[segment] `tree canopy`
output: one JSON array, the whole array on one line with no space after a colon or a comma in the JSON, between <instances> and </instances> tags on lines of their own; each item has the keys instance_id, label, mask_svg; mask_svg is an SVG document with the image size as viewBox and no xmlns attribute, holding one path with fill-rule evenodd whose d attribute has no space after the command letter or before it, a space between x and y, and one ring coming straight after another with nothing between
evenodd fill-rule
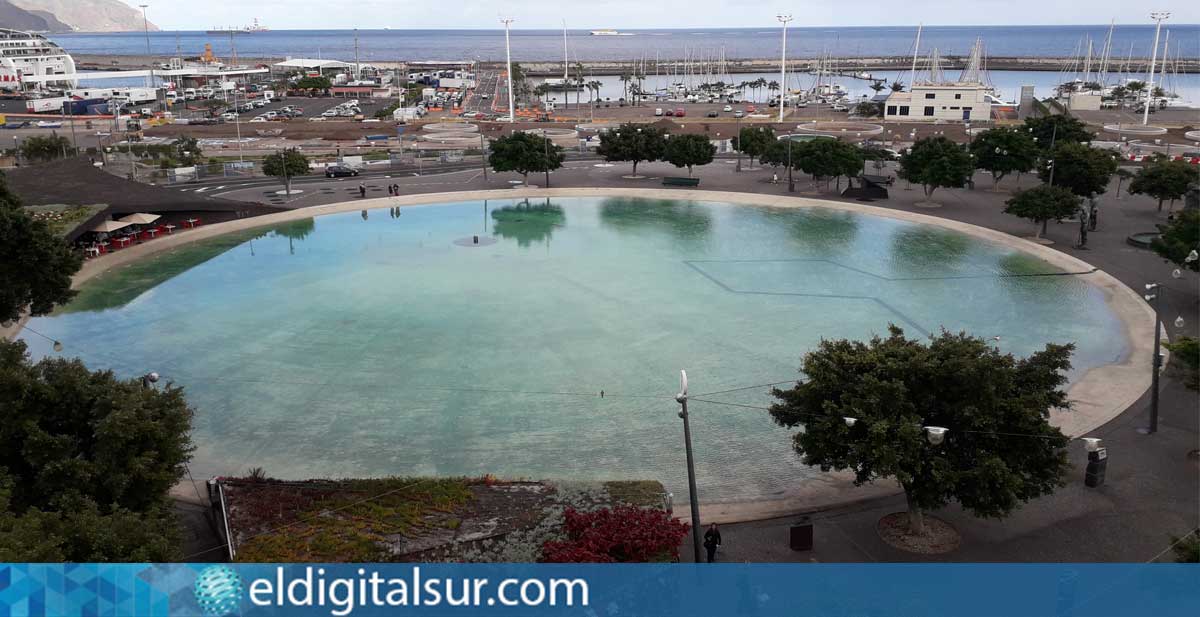
<instances>
[{"instance_id":1,"label":"tree canopy","mask_svg":"<svg viewBox=\"0 0 1200 617\"><path fill-rule=\"evenodd\" d=\"M926 198L930 197L938 187L958 188L964 186L971 177L974 169L970 156L959 145L944 137L932 137L919 140L901 157L899 173L900 177L923 186Z\"/></svg>"},{"instance_id":2,"label":"tree canopy","mask_svg":"<svg viewBox=\"0 0 1200 617\"><path fill-rule=\"evenodd\" d=\"M1098 149L1079 143L1059 143L1049 155L1053 163L1053 184L1067 188L1079 197L1092 198L1105 192L1111 176L1116 172L1118 165L1116 159L1109 151ZM1049 184L1052 167L1049 163L1039 168L1039 179Z\"/></svg>"},{"instance_id":3,"label":"tree canopy","mask_svg":"<svg viewBox=\"0 0 1200 617\"><path fill-rule=\"evenodd\" d=\"M59 560L84 561L168 560L176 553L177 541L166 493L182 476L192 448L189 433L192 414L179 387L146 388L140 379L121 380L109 371L90 372L79 360L48 358L34 364L28 359L24 342L0 342L0 460L0 559L10 555L23 562L55 555ZM41 530L49 535L20 537L31 530Z\"/></svg>"},{"instance_id":4,"label":"tree canopy","mask_svg":"<svg viewBox=\"0 0 1200 617\"><path fill-rule=\"evenodd\" d=\"M75 295L71 287L71 277L79 270L83 258L54 233L47 221L36 220L22 207L18 198L8 190L4 177L0 172L0 321L16 321L26 309L34 316L47 314L57 305L65 303Z\"/></svg>"},{"instance_id":5,"label":"tree canopy","mask_svg":"<svg viewBox=\"0 0 1200 617\"><path fill-rule=\"evenodd\" d=\"M1160 236L1151 241L1151 248L1160 256L1176 265L1196 271L1200 271L1200 259L1187 262L1186 259L1192 251L1200 251L1200 210L1189 209L1179 211L1169 224L1158 225Z\"/></svg>"},{"instance_id":6,"label":"tree canopy","mask_svg":"<svg viewBox=\"0 0 1200 617\"><path fill-rule=\"evenodd\" d=\"M265 175L284 178L287 193L291 194L291 179L297 176L307 175L310 171L309 159L295 148L291 148L268 155L264 158L262 168Z\"/></svg>"},{"instance_id":7,"label":"tree canopy","mask_svg":"<svg viewBox=\"0 0 1200 617\"><path fill-rule=\"evenodd\" d=\"M1020 173L1032 170L1037 163L1039 154L1036 143L1029 132L1018 129L999 127L982 132L971 141L970 152L973 156L975 168L989 171L992 176L994 190L1003 177L1013 172Z\"/></svg>"},{"instance_id":8,"label":"tree canopy","mask_svg":"<svg viewBox=\"0 0 1200 617\"><path fill-rule=\"evenodd\" d=\"M305 76L296 81L294 87L300 90L323 91L328 90L332 87L332 83L329 78L322 76Z\"/></svg>"},{"instance_id":9,"label":"tree canopy","mask_svg":"<svg viewBox=\"0 0 1200 617\"><path fill-rule=\"evenodd\" d=\"M668 137L663 159L677 167L687 167L690 176L695 165L706 165L712 162L717 149L705 135L693 134L684 134Z\"/></svg>"},{"instance_id":10,"label":"tree canopy","mask_svg":"<svg viewBox=\"0 0 1200 617\"><path fill-rule=\"evenodd\" d=\"M640 162L661 160L665 155L667 139L665 130L651 126L642 126L632 123L628 123L601 134L601 142L596 152L608 162L631 162L633 166L633 174L637 174L637 167Z\"/></svg>"},{"instance_id":11,"label":"tree canopy","mask_svg":"<svg viewBox=\"0 0 1200 617\"><path fill-rule=\"evenodd\" d=\"M793 160L799 157L798 167L803 171L817 178L839 178L843 176L851 177L859 175L863 170L864 157L862 152L858 147L837 139L815 139L800 144L797 152L797 147L793 146Z\"/></svg>"},{"instance_id":12,"label":"tree canopy","mask_svg":"<svg viewBox=\"0 0 1200 617\"><path fill-rule=\"evenodd\" d=\"M858 485L882 478L895 478L907 496L912 532L923 533L923 510L942 507L954 500L978 516L1000 518L1032 499L1053 492L1067 470L1066 437L1048 421L1048 409L1068 407L1064 386L1073 346L1051 344L1023 360L1001 352L984 339L944 331L931 339L907 339L900 328L890 325L888 337L874 337L870 341L824 340L803 358L803 379L793 389L772 391L779 401L770 408L771 417L783 427L805 429L794 434L793 445L805 464L825 470L850 470ZM948 428L940 445L930 444L924 427Z\"/></svg>"},{"instance_id":13,"label":"tree canopy","mask_svg":"<svg viewBox=\"0 0 1200 617\"><path fill-rule=\"evenodd\" d=\"M510 135L497 138L490 145L489 165L498 172L516 172L522 175L527 183L529 172L546 172L561 168L564 158L562 148L555 145L548 139L531 133L515 132Z\"/></svg>"},{"instance_id":14,"label":"tree canopy","mask_svg":"<svg viewBox=\"0 0 1200 617\"><path fill-rule=\"evenodd\" d=\"M1049 116L1025 118L1024 130L1032 136L1041 151L1049 151L1051 147L1066 143L1083 143L1092 141L1095 136L1087 127L1085 123L1070 115L1047 115Z\"/></svg>"},{"instance_id":15,"label":"tree canopy","mask_svg":"<svg viewBox=\"0 0 1200 617\"><path fill-rule=\"evenodd\" d=\"M1132 194L1144 194L1157 199L1160 213L1165 200L1174 201L1183 197L1190 185L1200 177L1200 170L1190 163L1180 160L1169 160L1164 157L1154 160L1138 171L1129 185L1128 192Z\"/></svg>"},{"instance_id":16,"label":"tree canopy","mask_svg":"<svg viewBox=\"0 0 1200 617\"><path fill-rule=\"evenodd\" d=\"M49 161L64 157L74 152L70 139L53 133L49 135L32 136L23 139L19 148L21 156L30 161Z\"/></svg>"},{"instance_id":17,"label":"tree canopy","mask_svg":"<svg viewBox=\"0 0 1200 617\"><path fill-rule=\"evenodd\" d=\"M1038 226L1037 238L1045 234L1048 221L1069 217L1079 209L1080 198L1064 187L1043 185L1019 192L1007 201L1003 212L1034 221Z\"/></svg>"},{"instance_id":18,"label":"tree canopy","mask_svg":"<svg viewBox=\"0 0 1200 617\"><path fill-rule=\"evenodd\" d=\"M772 143L778 141L773 128L769 126L747 126L740 129L739 134L732 139L734 149L753 158L761 157Z\"/></svg>"}]
</instances>

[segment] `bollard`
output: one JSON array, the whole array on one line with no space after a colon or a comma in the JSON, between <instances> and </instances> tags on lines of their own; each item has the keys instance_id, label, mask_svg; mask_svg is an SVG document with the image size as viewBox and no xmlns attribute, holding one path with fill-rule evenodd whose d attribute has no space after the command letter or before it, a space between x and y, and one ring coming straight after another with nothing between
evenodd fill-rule
<instances>
[{"instance_id":1,"label":"bollard","mask_svg":"<svg viewBox=\"0 0 1200 617\"><path fill-rule=\"evenodd\" d=\"M473 235L473 244L479 244L479 236L477 235Z\"/></svg>"},{"instance_id":2,"label":"bollard","mask_svg":"<svg viewBox=\"0 0 1200 617\"><path fill-rule=\"evenodd\" d=\"M1104 484L1107 464L1107 457L1106 448L1101 447L1092 452L1088 452L1088 461L1085 474L1085 486L1095 488Z\"/></svg>"}]
</instances>

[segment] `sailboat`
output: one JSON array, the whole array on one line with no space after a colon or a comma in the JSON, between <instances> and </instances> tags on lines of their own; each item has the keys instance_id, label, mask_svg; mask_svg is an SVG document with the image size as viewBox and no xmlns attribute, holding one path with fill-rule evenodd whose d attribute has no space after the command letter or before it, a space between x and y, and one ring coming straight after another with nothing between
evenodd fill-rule
<instances>
[{"instance_id":1,"label":"sailboat","mask_svg":"<svg viewBox=\"0 0 1200 617\"><path fill-rule=\"evenodd\" d=\"M571 79L569 75L569 55L567 41L567 28L564 20L563 25L563 43L564 53L563 78L547 78L543 82L549 90L558 91L579 91L584 89L584 85L578 80Z\"/></svg>"}]
</instances>

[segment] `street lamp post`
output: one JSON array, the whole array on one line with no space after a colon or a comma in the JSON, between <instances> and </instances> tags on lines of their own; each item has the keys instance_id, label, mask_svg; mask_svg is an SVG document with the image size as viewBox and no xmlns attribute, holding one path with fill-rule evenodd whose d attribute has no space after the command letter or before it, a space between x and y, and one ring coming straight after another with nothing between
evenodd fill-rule
<instances>
[{"instance_id":1,"label":"street lamp post","mask_svg":"<svg viewBox=\"0 0 1200 617\"><path fill-rule=\"evenodd\" d=\"M787 32L787 25L793 18L791 14L778 14L777 19L783 24L782 29L781 73L780 88L779 111L778 120L781 124L784 120L784 106L786 87L786 54Z\"/></svg>"},{"instance_id":2,"label":"street lamp post","mask_svg":"<svg viewBox=\"0 0 1200 617\"><path fill-rule=\"evenodd\" d=\"M1149 283L1144 286L1147 293L1143 296L1146 301L1151 303L1154 309L1155 332L1154 337L1154 351L1152 361L1152 378L1149 426L1137 430L1143 434L1153 434L1157 432L1158 424L1159 400L1159 374L1161 366L1161 359L1160 347L1161 343L1160 292L1160 285L1156 283Z\"/></svg>"},{"instance_id":3,"label":"street lamp post","mask_svg":"<svg viewBox=\"0 0 1200 617\"><path fill-rule=\"evenodd\" d=\"M787 147L788 161L788 188L789 192L795 192L795 186L793 177L792 154L792 144L793 140L789 137L787 137L788 143Z\"/></svg>"},{"instance_id":4,"label":"street lamp post","mask_svg":"<svg viewBox=\"0 0 1200 617\"><path fill-rule=\"evenodd\" d=\"M1154 74L1158 48L1158 44L1161 27L1162 22L1170 17L1170 12L1164 11L1151 12L1151 18L1156 21L1156 26L1152 58L1149 69L1146 87L1147 95L1143 112L1143 125L1148 124L1148 117L1153 98ZM1164 55L1164 64L1168 61Z\"/></svg>"},{"instance_id":5,"label":"street lamp post","mask_svg":"<svg viewBox=\"0 0 1200 617\"><path fill-rule=\"evenodd\" d=\"M743 144L741 143L740 124L740 117L735 116L735 140L737 152L737 161L735 169L736 172L742 172L742 150Z\"/></svg>"},{"instance_id":6,"label":"street lamp post","mask_svg":"<svg viewBox=\"0 0 1200 617\"><path fill-rule=\"evenodd\" d=\"M687 406L688 392L686 371L680 370L680 391L675 397L677 402L682 406L678 415L683 421L689 488L690 509L692 525L692 534L694 553L694 562L701 563L701 550L700 521L692 444Z\"/></svg>"},{"instance_id":7,"label":"street lamp post","mask_svg":"<svg viewBox=\"0 0 1200 617\"><path fill-rule=\"evenodd\" d=\"M510 25L513 19L505 17L500 19L504 23L505 29L506 61L507 69L507 82L509 109L509 123L515 122L515 110L513 86L511 53L509 33Z\"/></svg>"},{"instance_id":8,"label":"street lamp post","mask_svg":"<svg viewBox=\"0 0 1200 617\"><path fill-rule=\"evenodd\" d=\"M147 9L149 5L145 4L140 4L139 7L142 11L143 15L145 42L146 40L147 59L150 63L150 67L147 86L153 88L154 86L154 68L153 61L151 58L151 48L148 27L148 22Z\"/></svg>"}]
</instances>

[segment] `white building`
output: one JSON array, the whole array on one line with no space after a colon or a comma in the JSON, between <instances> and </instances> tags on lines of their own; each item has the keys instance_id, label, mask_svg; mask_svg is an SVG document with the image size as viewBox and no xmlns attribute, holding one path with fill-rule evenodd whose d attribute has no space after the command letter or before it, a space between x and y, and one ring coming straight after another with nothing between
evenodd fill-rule
<instances>
[{"instance_id":1,"label":"white building","mask_svg":"<svg viewBox=\"0 0 1200 617\"><path fill-rule=\"evenodd\" d=\"M885 104L885 120L910 121L942 121L969 122L991 120L991 105L989 88L979 83L941 83L939 84L918 84L909 92L894 92L889 95Z\"/></svg>"},{"instance_id":2,"label":"white building","mask_svg":"<svg viewBox=\"0 0 1200 617\"><path fill-rule=\"evenodd\" d=\"M70 54L42 35L10 29L0 29L0 88L11 90L21 89L27 77L62 75L72 75L76 73L75 63ZM71 79L60 80L73 87L77 84Z\"/></svg>"}]
</instances>

